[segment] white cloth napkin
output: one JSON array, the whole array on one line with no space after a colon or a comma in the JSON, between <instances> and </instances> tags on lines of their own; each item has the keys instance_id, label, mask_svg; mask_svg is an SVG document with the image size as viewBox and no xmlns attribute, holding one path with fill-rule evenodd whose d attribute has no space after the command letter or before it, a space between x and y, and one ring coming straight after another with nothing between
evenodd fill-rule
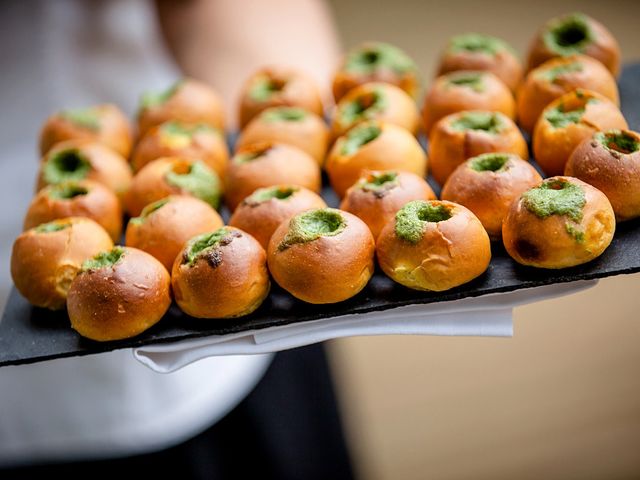
<instances>
[{"instance_id":1,"label":"white cloth napkin","mask_svg":"<svg viewBox=\"0 0 640 480\"><path fill-rule=\"evenodd\" d=\"M223 335L211 336L168 344L150 345L134 349L134 355L136 359L153 370L163 373L172 372L200 359L211 356L226 355L259 354L284 350L342 337L377 335L429 335L509 337L513 335L512 310L517 306L579 292L595 285L598 280L589 280L538 287L438 303L405 306L382 311L348 315Z\"/></svg>"}]
</instances>

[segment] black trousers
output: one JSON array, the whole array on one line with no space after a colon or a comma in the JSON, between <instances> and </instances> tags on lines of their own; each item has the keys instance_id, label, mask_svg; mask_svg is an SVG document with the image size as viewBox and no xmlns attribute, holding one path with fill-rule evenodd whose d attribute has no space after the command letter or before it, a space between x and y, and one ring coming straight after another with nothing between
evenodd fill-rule
<instances>
[{"instance_id":1,"label":"black trousers","mask_svg":"<svg viewBox=\"0 0 640 480\"><path fill-rule=\"evenodd\" d=\"M278 353L263 378L249 396L224 418L204 432L182 444L162 451L120 459L33 466L0 471L0 480L44 478L53 474L60 474L65 480L90 478L98 472L116 478L139 474L142 478L157 474L159 479L173 471L180 472L180 479L245 479L258 478L262 480L325 479L340 480L353 478L352 467L344 436L332 381L323 344L318 344Z\"/></svg>"}]
</instances>

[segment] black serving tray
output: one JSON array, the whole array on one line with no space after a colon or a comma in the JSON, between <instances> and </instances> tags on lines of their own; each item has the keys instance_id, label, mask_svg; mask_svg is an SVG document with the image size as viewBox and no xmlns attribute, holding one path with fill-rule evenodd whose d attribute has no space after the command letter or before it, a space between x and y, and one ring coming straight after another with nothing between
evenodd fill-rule
<instances>
[{"instance_id":1,"label":"black serving tray","mask_svg":"<svg viewBox=\"0 0 640 480\"><path fill-rule=\"evenodd\" d=\"M640 219L618 225L612 244L599 258L587 264L558 271L551 271L520 266L509 257L500 243L492 243L492 258L489 268L482 276L467 284L442 293L430 293L411 290L394 283L379 270L375 273L367 287L355 297L341 303L328 305L312 305L299 301L273 283L270 295L257 311L243 318L224 320L204 320L191 318L183 313L174 304L159 323L139 336L127 340L103 343L84 339L71 329L66 312L53 312L33 307L13 288L10 294L0 324L0 366L32 363L56 358L85 355L125 348L217 335L221 335L350 314L360 314L414 304L426 304L509 291L545 285L634 273L640 271ZM622 109L632 129L640 130L640 64L626 66L619 80ZM325 188L323 195L330 206L338 206L338 200L330 188ZM430 183L438 190L437 186L430 178Z\"/></svg>"}]
</instances>

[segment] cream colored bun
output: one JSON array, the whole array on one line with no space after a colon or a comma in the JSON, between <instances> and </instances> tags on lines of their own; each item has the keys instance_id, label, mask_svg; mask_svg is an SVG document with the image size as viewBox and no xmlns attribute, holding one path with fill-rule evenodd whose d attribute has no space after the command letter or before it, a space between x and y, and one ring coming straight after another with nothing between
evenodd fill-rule
<instances>
[{"instance_id":1,"label":"cream colored bun","mask_svg":"<svg viewBox=\"0 0 640 480\"><path fill-rule=\"evenodd\" d=\"M545 107L554 100L566 93L578 88L594 91L611 100L614 104L619 105L619 97L617 85L614 77L600 62L590 57L582 55L571 55L573 56L552 58L529 72L518 90L516 97L517 115L520 126L527 132L531 132Z\"/></svg>"},{"instance_id":2,"label":"cream colored bun","mask_svg":"<svg viewBox=\"0 0 640 480\"><path fill-rule=\"evenodd\" d=\"M412 289L430 291L444 291L466 283L476 278L486 271L491 259L490 240L483 226L474 214L463 206L447 201L417 201L408 202L397 214L395 218L386 224L378 238L376 249L379 264L385 274L398 283Z\"/></svg>"},{"instance_id":3,"label":"cream colored bun","mask_svg":"<svg viewBox=\"0 0 640 480\"><path fill-rule=\"evenodd\" d=\"M165 157L153 161L144 166L134 177L131 188L126 199L126 207L130 216L139 216L145 206L173 194L188 195L201 199L214 208L219 206L221 194L221 183L217 174L203 162L180 157Z\"/></svg>"},{"instance_id":4,"label":"cream colored bun","mask_svg":"<svg viewBox=\"0 0 640 480\"><path fill-rule=\"evenodd\" d=\"M590 261L602 254L612 241L616 224L613 210L608 199L601 191L575 178L559 176L545 179L540 185L529 190L513 202L503 224L503 242L508 253L518 263L529 266L551 269L557 269L579 265Z\"/></svg>"},{"instance_id":5,"label":"cream colored bun","mask_svg":"<svg viewBox=\"0 0 640 480\"><path fill-rule=\"evenodd\" d=\"M365 42L354 47L345 54L334 76L332 89L336 103L349 91L359 85L375 81L396 85L406 92L415 99L418 97L420 89L420 75L417 65L404 51L392 45L381 42Z\"/></svg>"},{"instance_id":6,"label":"cream colored bun","mask_svg":"<svg viewBox=\"0 0 640 480\"><path fill-rule=\"evenodd\" d=\"M244 128L255 116L267 108L279 106L299 107L321 117L325 114L319 89L314 79L300 70L279 66L267 66L253 73L243 84L240 95L239 115L240 127Z\"/></svg>"},{"instance_id":7,"label":"cream colored bun","mask_svg":"<svg viewBox=\"0 0 640 480\"><path fill-rule=\"evenodd\" d=\"M355 215L336 209L325 208L305 211L281 223L272 236L267 250L268 266L275 281L284 289L300 300L314 304L336 303L352 297L358 293L366 286L374 271L374 261L375 245L373 237L367 225Z\"/></svg>"},{"instance_id":8,"label":"cream colored bun","mask_svg":"<svg viewBox=\"0 0 640 480\"><path fill-rule=\"evenodd\" d=\"M189 239L199 234L214 230L223 226L224 222L218 213L207 203L194 197L181 195L171 195L148 205L143 209L140 216L130 219L126 230L125 241L126 245L140 249L152 255L162 263L168 271L171 271L174 260Z\"/></svg>"},{"instance_id":9,"label":"cream colored bun","mask_svg":"<svg viewBox=\"0 0 640 480\"><path fill-rule=\"evenodd\" d=\"M408 131L395 125L377 121L369 121L360 124L348 131L345 135L338 138L328 156L325 166L331 185L339 197L343 197L347 189L358 180L365 170L390 170L407 171L424 178L427 172L427 155L415 137Z\"/></svg>"},{"instance_id":10,"label":"cream colored bun","mask_svg":"<svg viewBox=\"0 0 640 480\"><path fill-rule=\"evenodd\" d=\"M433 177L440 185L444 185L448 177L457 167L468 159L484 153L492 153L496 152L511 153L525 159L529 157L527 143L515 123L505 115L498 112L476 111L464 111L444 117L436 124L431 133L429 147L430 166Z\"/></svg>"},{"instance_id":11,"label":"cream colored bun","mask_svg":"<svg viewBox=\"0 0 640 480\"><path fill-rule=\"evenodd\" d=\"M66 217L87 217L99 223L107 232L115 243L119 241L122 231L123 213L118 199L114 193L102 184L89 180L82 180L78 181L68 181L48 186L39 191L32 200L27 211L23 224L23 229L27 230L47 222Z\"/></svg>"},{"instance_id":12,"label":"cream colored bun","mask_svg":"<svg viewBox=\"0 0 640 480\"><path fill-rule=\"evenodd\" d=\"M270 282L266 264L266 253L257 241L249 234L233 227L223 227L217 230L194 237L185 246L174 262L172 273L172 286L177 304L186 314L199 318L223 318L238 317L250 314L260 306L269 293Z\"/></svg>"},{"instance_id":13,"label":"cream colored bun","mask_svg":"<svg viewBox=\"0 0 640 480\"><path fill-rule=\"evenodd\" d=\"M620 48L617 41L609 30L604 25L592 18L582 13L574 13L553 18L546 23L537 33L529 46L528 57L528 70L532 69L554 57L563 57L579 53L592 57L602 63L614 76L618 75L620 67Z\"/></svg>"},{"instance_id":14,"label":"cream colored bun","mask_svg":"<svg viewBox=\"0 0 640 480\"><path fill-rule=\"evenodd\" d=\"M574 150L567 163L565 174L576 177L598 189L604 193L610 201L618 222L640 217L640 133L628 130L607 130L609 131L595 133L590 139L586 139Z\"/></svg>"},{"instance_id":15,"label":"cream colored bun","mask_svg":"<svg viewBox=\"0 0 640 480\"><path fill-rule=\"evenodd\" d=\"M69 140L89 140L96 141L112 149L124 158L128 158L131 152L133 141L132 127L127 117L115 104L102 104L85 108L64 110L57 112L46 120L41 130L39 143L41 155L45 155L55 144Z\"/></svg>"},{"instance_id":16,"label":"cream colored bun","mask_svg":"<svg viewBox=\"0 0 640 480\"><path fill-rule=\"evenodd\" d=\"M282 222L303 211L316 208L323 208L327 206L324 200L316 193L306 188L294 185L278 185L270 187L260 188L244 199L235 210L229 221L229 225L236 227L252 235L266 250L270 239L273 233Z\"/></svg>"},{"instance_id":17,"label":"cream colored bun","mask_svg":"<svg viewBox=\"0 0 640 480\"><path fill-rule=\"evenodd\" d=\"M354 185L348 189L340 205L340 209L347 211L357 216L367 224L371 231L375 240L385 224L394 218L398 210L408 202L414 200L436 200L436 195L426 181L421 177L409 172L390 170L383 171L366 171Z\"/></svg>"},{"instance_id":18,"label":"cream colored bun","mask_svg":"<svg viewBox=\"0 0 640 480\"><path fill-rule=\"evenodd\" d=\"M514 200L519 198L521 194L540 183L542 178L532 165L513 154L503 153L488 153L471 158L456 168L449 177L441 192L441 199L461 204L473 212L483 225L492 240L500 240L502 233L502 222Z\"/></svg>"},{"instance_id":19,"label":"cream colored bun","mask_svg":"<svg viewBox=\"0 0 640 480\"><path fill-rule=\"evenodd\" d=\"M196 124L189 124L173 121L169 121L150 128L137 144L132 155L131 165L136 172L151 161L164 157L179 157L200 160L212 169L222 178L225 174L229 160L229 151L226 141L221 131L207 124L202 123Z\"/></svg>"},{"instance_id":20,"label":"cream colored bun","mask_svg":"<svg viewBox=\"0 0 640 480\"><path fill-rule=\"evenodd\" d=\"M160 321L171 305L170 284L170 275L160 262L148 253L129 247L114 246L111 250L104 251L83 263L82 268L71 284L67 299L67 308L72 328L85 338L97 341L111 341L132 338L144 332Z\"/></svg>"},{"instance_id":21,"label":"cream colored bun","mask_svg":"<svg viewBox=\"0 0 640 480\"><path fill-rule=\"evenodd\" d=\"M422 123L418 109L414 99L399 87L391 84L380 82L371 82L355 87L344 95L337 104L332 117L331 127L333 139L341 136L354 126L368 120L377 120L396 125L406 129L414 135L418 134Z\"/></svg>"},{"instance_id":22,"label":"cream colored bun","mask_svg":"<svg viewBox=\"0 0 640 480\"><path fill-rule=\"evenodd\" d=\"M315 192L320 192L321 186L321 171L315 160L302 150L290 145L266 142L249 145L236 151L232 159L225 182L225 202L232 212L243 200L257 189L282 184L290 184L304 187Z\"/></svg>"},{"instance_id":23,"label":"cream colored bun","mask_svg":"<svg viewBox=\"0 0 640 480\"><path fill-rule=\"evenodd\" d=\"M75 181L88 179L96 181L113 190L121 202L131 186L132 178L132 173L127 160L114 151L100 143L90 140L69 140L57 144L52 148L48 152L42 159L38 175L37 191L47 186L71 180Z\"/></svg>"},{"instance_id":24,"label":"cream colored bun","mask_svg":"<svg viewBox=\"0 0 640 480\"><path fill-rule=\"evenodd\" d=\"M57 310L64 308L69 287L85 260L101 252L112 248L113 242L105 230L90 218L68 217L39 225L20 234L14 242L11 257L11 276L18 291L34 306Z\"/></svg>"},{"instance_id":25,"label":"cream colored bun","mask_svg":"<svg viewBox=\"0 0 640 480\"><path fill-rule=\"evenodd\" d=\"M217 129L224 131L225 125L225 115L223 102L218 93L207 84L190 78L186 78L178 81L164 91L160 92L146 92L142 96L137 116L139 135L143 135L152 127L172 120L187 123L201 123L208 124Z\"/></svg>"},{"instance_id":26,"label":"cream colored bun","mask_svg":"<svg viewBox=\"0 0 640 480\"><path fill-rule=\"evenodd\" d=\"M515 100L511 91L497 76L487 71L455 71L441 76L436 79L426 95L423 104L422 115L427 135L440 119L450 114L471 110L496 111L502 113L513 120L515 116Z\"/></svg>"},{"instance_id":27,"label":"cream colored bun","mask_svg":"<svg viewBox=\"0 0 640 480\"><path fill-rule=\"evenodd\" d=\"M241 149L255 143L271 142L291 145L304 151L316 160L319 166L323 166L329 143L329 129L321 117L302 108L282 106L280 107L272 107L264 110L254 117L241 132L236 144L235 149Z\"/></svg>"},{"instance_id":28,"label":"cream colored bun","mask_svg":"<svg viewBox=\"0 0 640 480\"><path fill-rule=\"evenodd\" d=\"M511 91L515 91L523 78L523 67L517 55L511 46L501 39L492 36L475 33L465 33L451 38L440 59L438 70L438 75L442 75L450 72L462 70L470 70L489 71L498 77Z\"/></svg>"},{"instance_id":29,"label":"cream colored bun","mask_svg":"<svg viewBox=\"0 0 640 480\"><path fill-rule=\"evenodd\" d=\"M562 175L565 169L565 165L573 150L584 140L589 138L597 131L612 129L626 129L628 125L618 107L611 101L599 94L581 89L577 89L565 94L552 102L544 109L537 122L533 135L533 155L537 163L548 176Z\"/></svg>"}]
</instances>

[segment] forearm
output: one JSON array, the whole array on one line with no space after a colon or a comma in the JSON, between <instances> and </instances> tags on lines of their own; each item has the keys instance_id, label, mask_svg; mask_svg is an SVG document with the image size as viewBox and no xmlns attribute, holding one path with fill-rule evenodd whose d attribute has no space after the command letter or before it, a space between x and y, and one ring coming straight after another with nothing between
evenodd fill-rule
<instances>
[{"instance_id":1,"label":"forearm","mask_svg":"<svg viewBox=\"0 0 640 480\"><path fill-rule=\"evenodd\" d=\"M256 69L266 64L279 64L301 69L314 76L329 99L330 81L338 60L339 44L328 6L320 0L240 0L228 1L206 0L156 0L161 27L170 50L185 74L208 82L222 95L226 104L231 127L236 125L238 94L244 80Z\"/></svg>"}]
</instances>

